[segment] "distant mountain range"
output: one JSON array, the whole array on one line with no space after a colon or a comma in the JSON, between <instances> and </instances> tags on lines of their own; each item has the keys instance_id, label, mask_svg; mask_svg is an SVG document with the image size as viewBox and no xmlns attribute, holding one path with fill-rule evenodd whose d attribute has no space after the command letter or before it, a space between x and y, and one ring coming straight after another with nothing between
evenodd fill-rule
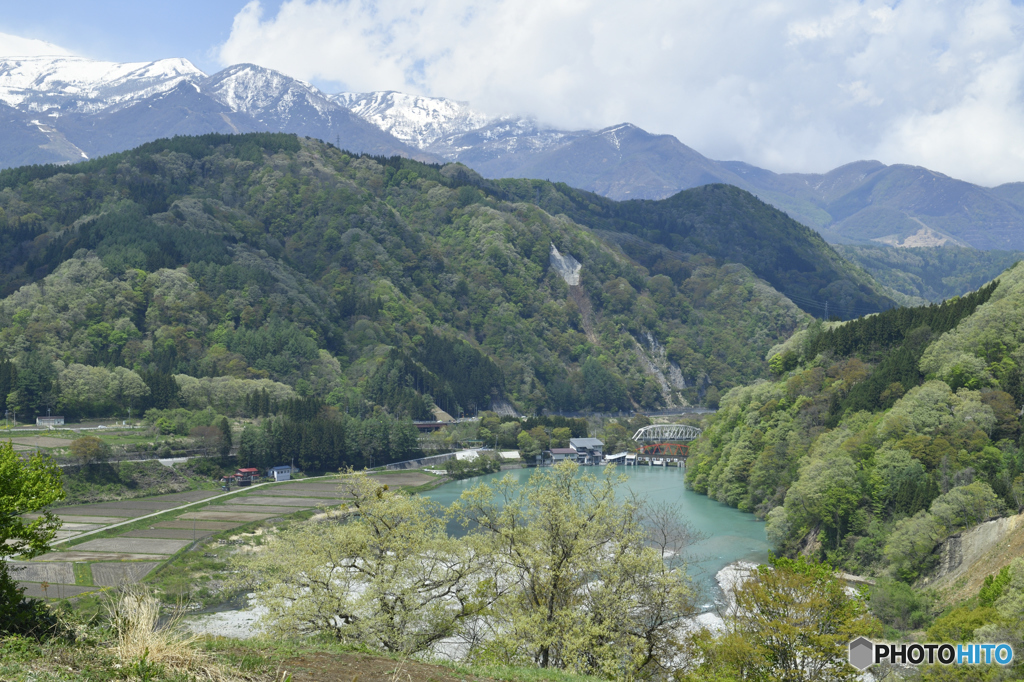
<instances>
[{"instance_id":1,"label":"distant mountain range","mask_svg":"<svg viewBox=\"0 0 1024 682\"><path fill-rule=\"evenodd\" d=\"M128 149L156 138L214 132L228 133L285 131L339 143L354 150L383 155L400 155L429 160L433 159L360 118L307 83L261 67L245 64L233 66L209 77L184 59L169 59L150 63L118 64L73 57L34 57L0 59L0 118L4 132L0 145L0 166L73 162Z\"/></svg>"},{"instance_id":2,"label":"distant mountain range","mask_svg":"<svg viewBox=\"0 0 1024 682\"><path fill-rule=\"evenodd\" d=\"M528 118L484 115L464 102L389 92L325 94L308 83L259 66L240 63L209 77L183 58L125 65L72 57L0 58L0 168L35 163L68 163L130 148L149 140L181 134L281 131L322 139L349 150L387 156L401 155L429 162L461 162L488 178L512 177L550 179L616 199L664 199L684 189L720 182L741 187L814 229L832 243L871 243L898 246L969 246L981 249L1024 249L1024 182L987 189L918 167L858 160L824 174L779 174L741 162L710 160L670 135L654 135L626 122L597 131L553 129Z\"/></svg>"}]
</instances>

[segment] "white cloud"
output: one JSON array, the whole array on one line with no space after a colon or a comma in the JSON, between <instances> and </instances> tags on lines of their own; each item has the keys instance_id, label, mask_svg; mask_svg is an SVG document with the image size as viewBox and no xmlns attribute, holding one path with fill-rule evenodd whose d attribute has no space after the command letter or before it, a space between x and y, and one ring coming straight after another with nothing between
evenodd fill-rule
<instances>
[{"instance_id":1,"label":"white cloud","mask_svg":"<svg viewBox=\"0 0 1024 682\"><path fill-rule=\"evenodd\" d=\"M357 91L392 89L468 100L485 112L530 114L563 127L601 127L628 120L653 132L669 132L712 158L736 158L777 170L822 170L860 158L916 164L985 184L1024 179L1024 110L1021 87L1024 76L1024 10L1007 0L862 0L755 2L748 0L635 0L631 3L591 0L286 0L272 16L254 0L235 17L233 29L218 55L223 64L251 61L298 77Z\"/></svg>"},{"instance_id":2,"label":"white cloud","mask_svg":"<svg viewBox=\"0 0 1024 682\"><path fill-rule=\"evenodd\" d=\"M43 41L4 33L0 33L0 56L5 57L60 56L73 56L71 52L57 45Z\"/></svg>"}]
</instances>

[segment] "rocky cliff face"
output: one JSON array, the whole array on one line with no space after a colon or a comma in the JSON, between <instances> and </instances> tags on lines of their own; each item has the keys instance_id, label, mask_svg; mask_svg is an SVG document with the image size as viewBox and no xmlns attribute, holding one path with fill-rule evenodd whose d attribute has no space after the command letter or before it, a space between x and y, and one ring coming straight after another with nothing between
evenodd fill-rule
<instances>
[{"instance_id":1,"label":"rocky cliff face","mask_svg":"<svg viewBox=\"0 0 1024 682\"><path fill-rule=\"evenodd\" d=\"M947 596L958 595L956 599L976 594L986 576L997 572L1014 558L1024 553L1024 538L1022 516L1018 515L991 520L950 537L935 550L939 560L938 565L932 575L922 578L919 582L919 587L927 586L942 592L947 592Z\"/></svg>"},{"instance_id":2,"label":"rocky cliff face","mask_svg":"<svg viewBox=\"0 0 1024 682\"><path fill-rule=\"evenodd\" d=\"M562 278L569 286L577 286L580 282L580 273L582 266L573 256L566 254L564 255L560 253L553 243L551 244L549 258L550 265Z\"/></svg>"}]
</instances>

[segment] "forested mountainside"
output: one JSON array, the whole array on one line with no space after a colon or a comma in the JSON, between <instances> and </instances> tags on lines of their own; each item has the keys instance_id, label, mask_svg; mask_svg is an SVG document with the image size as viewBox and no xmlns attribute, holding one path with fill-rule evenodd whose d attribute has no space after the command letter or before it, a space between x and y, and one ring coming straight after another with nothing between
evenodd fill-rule
<instances>
[{"instance_id":1,"label":"forested mountainside","mask_svg":"<svg viewBox=\"0 0 1024 682\"><path fill-rule=\"evenodd\" d=\"M766 518L768 536L781 552L803 549L855 572L886 573L911 581L935 562L934 548L945 538L963 528L1024 504L1024 457L1021 452L1019 410L1024 401L1024 265L1018 264L978 291L937 305L894 310L846 323L816 323L771 352L770 365L778 377L729 391L704 435L692 447L687 476L688 486L719 500Z\"/></svg>"},{"instance_id":2,"label":"forested mountainside","mask_svg":"<svg viewBox=\"0 0 1024 682\"><path fill-rule=\"evenodd\" d=\"M647 213L611 215L613 204L545 182L513 181L480 187L480 178L461 166L431 166L405 159L355 156L321 142L280 134L173 138L70 167L26 167L0 172L0 349L7 359L0 374L0 400L23 419L49 410L72 418L177 407L229 415L265 414L297 397L318 401L349 415L430 418L434 405L454 415L509 404L519 410L618 410L713 400L718 392L765 375L764 354L810 318L750 270L755 267L797 299L808 300L831 288L847 295L851 310L891 305L811 233L737 190L711 187L667 204L661 215L655 202L636 207L655 215L685 217L644 230ZM575 287L549 265L554 249L582 264ZM562 205L604 231L597 233L555 212ZM779 271L762 267L772 257Z\"/></svg>"},{"instance_id":3,"label":"forested mountainside","mask_svg":"<svg viewBox=\"0 0 1024 682\"><path fill-rule=\"evenodd\" d=\"M665 250L690 254L708 254L720 262L742 263L810 314L846 319L887 309L896 305L872 277L839 256L818 234L748 193L730 185L714 184L687 190L661 201L645 200L616 201L559 183L533 180L488 181L468 170L460 179L504 200L532 202L551 214L563 214L582 225L606 232L629 256L651 269Z\"/></svg>"},{"instance_id":4,"label":"forested mountainside","mask_svg":"<svg viewBox=\"0 0 1024 682\"><path fill-rule=\"evenodd\" d=\"M979 288L1024 257L1024 253L1017 251L982 251L967 247L948 246L934 247L897 247L877 245L833 245L834 249L846 259L861 266L880 283L899 293L925 301L938 302L954 296L962 295Z\"/></svg>"}]
</instances>

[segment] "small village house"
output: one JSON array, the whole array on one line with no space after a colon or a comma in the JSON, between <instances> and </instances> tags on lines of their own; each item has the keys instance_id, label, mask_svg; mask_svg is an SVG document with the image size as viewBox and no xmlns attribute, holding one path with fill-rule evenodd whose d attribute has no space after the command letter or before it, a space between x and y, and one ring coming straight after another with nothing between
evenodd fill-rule
<instances>
[{"instance_id":1,"label":"small village house","mask_svg":"<svg viewBox=\"0 0 1024 682\"><path fill-rule=\"evenodd\" d=\"M603 442L596 438L570 438L570 449L576 453L575 461L580 464L600 464L603 460Z\"/></svg>"},{"instance_id":2,"label":"small village house","mask_svg":"<svg viewBox=\"0 0 1024 682\"><path fill-rule=\"evenodd\" d=\"M242 486L248 486L259 479L259 470L256 468L240 468L234 476L237 485Z\"/></svg>"},{"instance_id":3,"label":"small village house","mask_svg":"<svg viewBox=\"0 0 1024 682\"><path fill-rule=\"evenodd\" d=\"M65 424L65 420L64 416L40 416L36 418L36 425L38 426L53 428L57 426L62 426Z\"/></svg>"},{"instance_id":4,"label":"small village house","mask_svg":"<svg viewBox=\"0 0 1024 682\"><path fill-rule=\"evenodd\" d=\"M280 466L271 467L267 472L267 477L272 479L276 482L291 480L292 467L288 465L282 465Z\"/></svg>"},{"instance_id":5,"label":"small village house","mask_svg":"<svg viewBox=\"0 0 1024 682\"><path fill-rule=\"evenodd\" d=\"M550 450L550 463L553 464L566 460L575 461L577 453L573 448L554 448Z\"/></svg>"}]
</instances>

